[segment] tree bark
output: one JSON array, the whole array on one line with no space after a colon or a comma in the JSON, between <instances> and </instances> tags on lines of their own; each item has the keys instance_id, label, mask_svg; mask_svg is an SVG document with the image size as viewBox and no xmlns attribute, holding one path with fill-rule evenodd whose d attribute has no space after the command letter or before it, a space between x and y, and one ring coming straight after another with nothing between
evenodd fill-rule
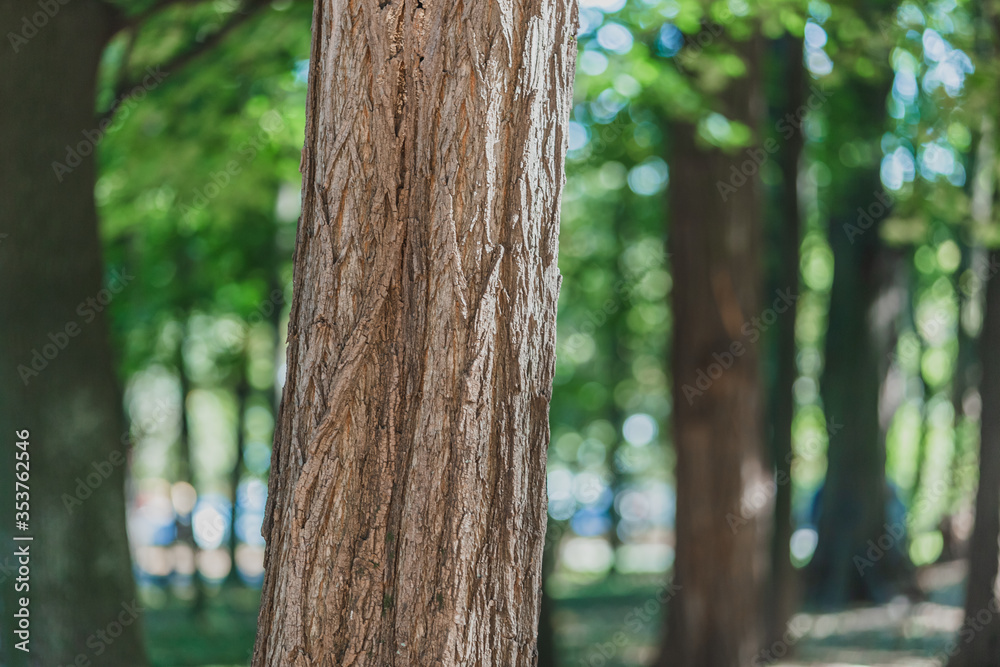
<instances>
[{"instance_id":1,"label":"tree bark","mask_svg":"<svg viewBox=\"0 0 1000 667\"><path fill-rule=\"evenodd\" d=\"M728 194L721 194L718 183L730 183L731 167L747 157L742 151L735 157L697 145L695 127L676 123L671 130L671 158L669 248L674 278L672 301L674 326L672 355L674 444L676 452L676 557L674 565L674 594L667 606L667 640L658 664L668 667L730 667L749 664L758 652L763 633L761 588L768 567L766 550L771 502L753 503L765 490L771 475L764 462L761 380L757 345L760 331L752 323L761 313L761 232L759 180L754 176ZM738 48L749 68L747 75L731 83L723 96L726 116L758 130L764 113L759 78L760 44L755 40Z\"/></svg>"},{"instance_id":2,"label":"tree bark","mask_svg":"<svg viewBox=\"0 0 1000 667\"><path fill-rule=\"evenodd\" d=\"M56 4L57 12L33 32L24 28L43 12L35 1L0 3L0 26L30 38L15 49L6 35L0 55L0 179L5 197L0 212L0 353L0 434L4 456L2 481L4 557L12 553L13 467L16 431L30 431L30 529L16 534L31 535L30 590L15 596L30 595L31 654L12 649L13 577L4 577L4 665L74 665L79 654L108 665L146 665L125 526L124 480L128 441L103 304L93 308L87 301L100 299L105 284L94 199L95 167L92 151L81 147L79 164L58 179L52 163L67 163L67 148L90 142L83 132L94 132L96 70L114 21L109 7L93 0ZM121 620L121 634L108 644L96 635ZM109 286L123 288L121 279Z\"/></svg>"},{"instance_id":3,"label":"tree bark","mask_svg":"<svg viewBox=\"0 0 1000 667\"><path fill-rule=\"evenodd\" d=\"M966 620L959 632L957 643L958 652L949 663L949 667L1000 667L1000 603L996 588L1000 550L998 539L1000 532L1000 410L985 408L981 417L980 476L975 508L975 523L970 546L969 569L965 607ZM986 303L984 327L981 337L982 376L980 390L984 408L1000 404L1000 346L996 345L1000 337L1000 281L994 275L986 287ZM1000 265L1000 251L993 250L990 255L990 268Z\"/></svg>"},{"instance_id":4,"label":"tree bark","mask_svg":"<svg viewBox=\"0 0 1000 667\"><path fill-rule=\"evenodd\" d=\"M297 239L286 383L277 424L264 533L269 544L254 666L369 665L534 665L545 513L545 467L555 336L558 218L575 52L576 6L566 0L534 0L502 6L483 2L436 3L320 0L315 7L303 174L303 213Z\"/></svg>"}]
</instances>

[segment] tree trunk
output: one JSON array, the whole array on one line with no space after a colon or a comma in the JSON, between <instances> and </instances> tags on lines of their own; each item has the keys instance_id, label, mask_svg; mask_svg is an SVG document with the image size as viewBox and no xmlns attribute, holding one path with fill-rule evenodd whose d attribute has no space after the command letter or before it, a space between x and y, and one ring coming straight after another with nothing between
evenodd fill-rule
<instances>
[{"instance_id":1,"label":"tree trunk","mask_svg":"<svg viewBox=\"0 0 1000 667\"><path fill-rule=\"evenodd\" d=\"M981 419L980 474L975 511L975 523L970 546L969 571L965 609L966 619L959 633L957 652L949 663L949 667L1000 667L1000 622L997 618L1000 608L996 587L998 570L1000 523L1000 412L994 408L983 409ZM1000 338L1000 281L994 276L987 285L985 319L981 340L982 375L981 392L983 407L1000 405L1000 347L997 343ZM990 267L1000 265L1000 251L993 250L990 255Z\"/></svg>"},{"instance_id":2,"label":"tree trunk","mask_svg":"<svg viewBox=\"0 0 1000 667\"><path fill-rule=\"evenodd\" d=\"M786 625L797 605L797 577L791 561L790 542L793 528L791 471L793 458L792 427L795 412L793 386L797 378L796 304L792 303L775 325L771 348L774 368L768 393L769 449L775 470L774 529L771 547L771 597L767 631L768 643L776 641L785 633ZM800 204L798 186L799 164L804 144L803 132L794 127L792 134L781 138L776 158L781 174L781 185L778 191L776 224L771 224L771 244L776 250L777 265L771 272L771 295L783 289L799 294ZM795 116L805 104L805 74L802 55L802 39L786 36L774 45L770 58L778 72L777 82L783 102L772 119L777 129L788 114Z\"/></svg>"},{"instance_id":3,"label":"tree trunk","mask_svg":"<svg viewBox=\"0 0 1000 667\"><path fill-rule=\"evenodd\" d=\"M880 394L895 333L895 318L905 305L905 289L892 286L897 260L879 239L879 223L888 216L893 201L880 182L878 145L886 123L885 101L891 85L891 73L882 71L875 77L850 79L824 102L831 131L825 162L833 168L832 181L824 197L829 203L829 242L834 258L834 276L831 290L821 391L829 436L828 465L817 517L818 544L807 570L807 595L812 603L833 608L854 600L884 600L892 595L906 569L905 524L887 525L886 505L890 494L885 476L885 435L880 418ZM842 137L873 147L865 163L847 168L838 157ZM874 25L889 9L881 2L858 9Z\"/></svg>"},{"instance_id":4,"label":"tree trunk","mask_svg":"<svg viewBox=\"0 0 1000 667\"><path fill-rule=\"evenodd\" d=\"M887 511L889 490L885 475L885 431L880 420L879 405L882 380L887 369L893 327L891 299L901 306L903 297L888 297L893 261L888 250L882 247L874 227L852 244L842 227L845 218L832 218L829 236L835 263L821 391L830 435L827 472L819 504L818 543L807 573L810 600L826 609L861 600L886 602L899 587L908 564L904 523L888 524ZM866 189L874 203L878 180L877 170ZM856 203L865 201L857 196L847 200Z\"/></svg>"},{"instance_id":5,"label":"tree trunk","mask_svg":"<svg viewBox=\"0 0 1000 667\"><path fill-rule=\"evenodd\" d=\"M177 446L178 482L184 482L197 489L195 475L196 463L191 442L191 416L188 406L188 400L192 390L191 383L184 357L184 347L189 325L185 323L183 336L177 351L176 363L181 399L181 420ZM194 565L191 582L193 593L193 602L191 608L193 614L201 614L206 608L206 597L204 581L198 566L200 550L194 536L194 513L193 508L185 523L180 516L175 517L176 539L190 549Z\"/></svg>"},{"instance_id":6,"label":"tree trunk","mask_svg":"<svg viewBox=\"0 0 1000 667\"><path fill-rule=\"evenodd\" d=\"M243 477L246 424L246 415L250 390L247 374L250 361L248 351L241 358L241 365L239 371L239 378L235 393L236 405L236 457L231 472L230 478L231 496L228 549L231 563L231 567L226 582L229 586L241 586L243 582L237 566L237 553L239 545L237 526L239 503L239 487Z\"/></svg>"},{"instance_id":7,"label":"tree trunk","mask_svg":"<svg viewBox=\"0 0 1000 667\"><path fill-rule=\"evenodd\" d=\"M555 600L547 591L545 587L555 568L559 544L557 537L561 534L562 529L557 523L552 531L554 521L549 518L543 552L542 585L537 640L537 648L538 652L537 667L558 667L559 663L557 647L557 629L554 618L555 606Z\"/></svg>"},{"instance_id":8,"label":"tree trunk","mask_svg":"<svg viewBox=\"0 0 1000 667\"><path fill-rule=\"evenodd\" d=\"M965 398L968 392L979 388L980 370L979 350L981 337L976 335L965 323L966 312L971 308L982 308L985 296L984 276L980 274L981 267L988 266L988 251L973 237L966 243L961 243L962 260L957 273L958 281L956 288L959 301L958 350L952 381L952 399L954 410L955 439L956 443L951 465L948 506L953 511L963 496L962 470L976 454L959 447L963 441L962 430L971 426L969 416L965 414ZM993 119L988 114L981 121L970 189L970 211L974 226L987 226L992 222L994 196L996 188L996 132ZM966 555L951 548L949 536L946 532L945 549L942 558L949 556L957 557ZM985 58L992 58L992 47L981 54Z\"/></svg>"},{"instance_id":9,"label":"tree trunk","mask_svg":"<svg viewBox=\"0 0 1000 667\"><path fill-rule=\"evenodd\" d=\"M677 497L675 588L667 610L668 636L659 663L665 667L728 667L750 664L762 641L761 588L767 568L770 504L766 488L771 476L765 465L761 416L763 406L758 348L762 273L760 263L761 230L759 182L756 175L730 193L721 194L717 184L730 182L733 166L747 157L742 151L736 158L697 145L695 127L679 123L672 128L669 249L674 274L672 367ZM759 78L759 44L754 41L739 48L749 67L748 75L731 83L724 95L726 116L758 129L763 112Z\"/></svg>"},{"instance_id":10,"label":"tree trunk","mask_svg":"<svg viewBox=\"0 0 1000 667\"><path fill-rule=\"evenodd\" d=\"M115 377L105 307L108 297L126 287L128 270L105 284L94 199L95 170L92 141L83 134L95 132L95 83L99 60L113 26L110 8L92 0L55 4L56 13L49 18L34 1L0 3L0 25L28 39L16 48L5 37L0 59L0 175L5 197L0 213L0 357L0 423L5 461L2 478L4 518L2 533L5 555L22 543L30 547L30 590L14 595L12 577L4 580L3 663L9 666L74 664L80 654L106 665L146 665L125 526L124 479L129 440L121 409L120 388ZM28 530L13 533L34 536L32 542L12 542L13 481L16 431L28 430L30 461L30 520ZM30 596L30 654L12 649L14 597ZM58 179L53 163L67 163L68 145L80 155Z\"/></svg>"},{"instance_id":11,"label":"tree trunk","mask_svg":"<svg viewBox=\"0 0 1000 667\"><path fill-rule=\"evenodd\" d=\"M545 523L545 467L555 336L558 218L575 52L575 5L565 0L536 0L514 5L364 1L350 7L322 0L315 7L303 174L303 214L298 231L286 381L275 437L266 520L266 570L254 666L305 667L315 665L534 665Z\"/></svg>"}]
</instances>

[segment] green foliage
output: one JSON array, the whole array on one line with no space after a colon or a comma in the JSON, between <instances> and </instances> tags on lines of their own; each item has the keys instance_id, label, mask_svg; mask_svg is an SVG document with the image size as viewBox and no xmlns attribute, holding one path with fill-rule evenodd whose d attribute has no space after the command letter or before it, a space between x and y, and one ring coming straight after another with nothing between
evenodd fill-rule
<instances>
[{"instance_id":1,"label":"green foliage","mask_svg":"<svg viewBox=\"0 0 1000 667\"><path fill-rule=\"evenodd\" d=\"M195 311L247 320L288 284L297 204L288 194L298 192L298 159L304 126L305 86L302 63L308 53L308 12L298 5L271 10L232 33L220 45L168 76L140 100L132 97L121 104L99 149L100 174L96 192L109 266L124 265L138 278L114 309L116 332L123 340L122 371L127 375L155 360L170 357L172 344L166 325ZM202 31L226 17L209 5L167 10L142 28L130 52L134 65L123 75L118 72L130 35L120 34L106 56L108 82L135 75L153 63L162 62ZM113 91L110 82L105 88L106 98Z\"/></svg>"},{"instance_id":2,"label":"green foliage","mask_svg":"<svg viewBox=\"0 0 1000 667\"><path fill-rule=\"evenodd\" d=\"M725 93L749 71L735 48L757 38L784 58L803 58L811 98L793 124L806 143L798 177L804 224L800 249L793 471L797 522L806 525L812 495L825 476L828 429L819 392L830 291L836 269L827 239L830 224L856 221L859 175L881 182L893 202L892 212L869 231L904 257L907 307L891 362L902 380L904 399L889 429L887 475L910 504L939 476L957 491L922 505L913 555L922 562L934 557L938 518L967 505L975 482L978 413L955 414L955 405L976 403L955 380L963 372L962 341L975 341L982 317L975 251L1000 239L992 203L997 174L995 90L1000 68L993 46L992 9L964 0L849 2L782 0L583 0L560 243L561 292L549 470L549 511L561 550L553 587L565 593L614 575L662 574L672 562L669 534L673 522L670 373L666 357L675 323L668 304L675 282L664 247L670 216L664 192L669 184L671 129L677 122L693 123L703 146L723 149L737 160L756 139L781 137L781 126L751 128L726 116ZM108 267L122 267L137 277L111 306L122 379L130 387L143 378L187 375L199 400L213 401L233 436L240 427L232 391L244 372L255 395L246 416L247 473L265 475L274 379L280 372L281 316L289 301L305 103L310 7L276 1L205 53L166 75L163 82L122 99L122 85L208 39L243 10L227 0L171 6L109 44L101 76L98 114L115 107L112 125L100 143L96 192ZM223 486L234 438L229 436L207 460L212 485ZM763 185L772 192L782 184L775 164L762 166ZM165 475L156 457L139 461L142 474ZM803 40L804 52L777 51L784 36ZM769 90L784 85L772 71ZM149 7L128 5L130 16Z\"/></svg>"}]
</instances>

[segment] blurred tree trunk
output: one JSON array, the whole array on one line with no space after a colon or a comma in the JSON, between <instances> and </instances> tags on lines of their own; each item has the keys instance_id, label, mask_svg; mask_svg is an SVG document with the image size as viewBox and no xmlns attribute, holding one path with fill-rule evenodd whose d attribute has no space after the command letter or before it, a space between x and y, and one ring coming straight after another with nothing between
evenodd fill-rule
<instances>
[{"instance_id":1,"label":"blurred tree trunk","mask_svg":"<svg viewBox=\"0 0 1000 667\"><path fill-rule=\"evenodd\" d=\"M620 470L617 462L623 441L623 428L627 413L621 406L615 395L616 386L633 377L627 338L629 306L628 302L620 302L621 294L612 293L610 297L616 305L612 312L608 313L605 325L610 341L610 363L608 382L609 394L608 417L616 432L615 441L608 451L608 466L611 476L611 488L616 496L623 488L629 476ZM617 205L614 210L612 223L614 230L614 249L610 271L614 277L613 286L629 279L623 273L621 260L627 246L625 236L629 213L623 205ZM614 556L615 568L617 572L617 559L622 542L618 529L621 524L621 518L617 504L613 502L609 511L611 522L609 540Z\"/></svg>"},{"instance_id":2,"label":"blurred tree trunk","mask_svg":"<svg viewBox=\"0 0 1000 667\"><path fill-rule=\"evenodd\" d=\"M882 600L891 595L906 566L905 525L888 525L886 508L890 493L885 476L885 436L880 419L880 395L892 348L896 319L905 304L905 289L893 285L897 259L881 242L878 229L893 203L880 181L879 140L885 128L887 98L892 74L882 71L870 78L853 77L824 102L830 130L829 153L824 159L834 173L824 198L829 202L829 242L834 258L834 277L831 291L821 392L829 432L828 469L819 501L818 544L807 570L807 594L812 602L824 606L840 606L851 600ZM847 140L870 147L867 157L856 166L845 167L837 153ZM862 14L875 26L886 3L863 7ZM889 549L878 548L879 539Z\"/></svg>"},{"instance_id":3,"label":"blurred tree trunk","mask_svg":"<svg viewBox=\"0 0 1000 667\"><path fill-rule=\"evenodd\" d=\"M975 508L975 523L970 546L969 569L965 607L965 622L959 632L958 651L949 663L949 667L997 667L1000 663L1000 623L997 618L1000 608L997 592L1000 524L1000 412L994 408L1000 404L1000 282L994 276L987 284L985 316L981 348L982 367L981 394L984 408L981 419L980 476ZM1000 251L994 250L990 253L990 268L1000 265Z\"/></svg>"},{"instance_id":4,"label":"blurred tree trunk","mask_svg":"<svg viewBox=\"0 0 1000 667\"><path fill-rule=\"evenodd\" d=\"M794 414L793 386L797 378L796 303L792 303L775 325L770 348L774 366L768 382L768 420L769 450L775 470L774 527L771 549L771 594L767 633L768 643L779 640L797 604L797 577L791 561L790 542L793 528L791 471L793 458L792 429ZM800 200L798 186L799 164L803 152L804 138L800 128L794 128L788 137L779 130L777 162L781 175L781 184L778 190L777 212L770 227L770 246L778 250L773 254L777 261L770 271L770 295L786 289L799 295ZM787 36L773 44L769 57L778 76L774 86L782 102L775 111L774 126L781 129L789 114L796 117L805 105L805 72L803 64L803 43L801 39Z\"/></svg>"},{"instance_id":5,"label":"blurred tree trunk","mask_svg":"<svg viewBox=\"0 0 1000 667\"><path fill-rule=\"evenodd\" d=\"M998 560L1000 556L1000 414L995 408L1000 402L1000 283L996 276L1000 260L1000 251L992 250L987 257L981 248L974 248L968 261L973 277L959 290L970 299L979 299L985 290L983 327L979 339L980 374L979 387L982 408L980 418L979 482L975 502L975 522L969 546L969 569L965 606L965 618L957 639L957 652L948 663L948 667L1000 667L1000 625L996 622L1000 604L997 588ZM985 118L978 147L972 193L972 216L975 224L981 226L991 224L996 180L995 165L995 135L992 119ZM982 622L988 612L989 623Z\"/></svg>"},{"instance_id":6,"label":"blurred tree trunk","mask_svg":"<svg viewBox=\"0 0 1000 667\"><path fill-rule=\"evenodd\" d=\"M190 424L191 420L188 405L188 399L192 389L183 353L188 327L187 322L184 326L184 335L178 348L176 361L181 399L181 420L177 446L178 473L177 481L189 484L193 489L197 489L195 474L196 464L191 443ZM194 514L193 509L186 522L182 521L180 516L176 518L177 541L185 545L191 550L194 566L191 583L195 595L191 611L196 614L203 612L206 605L205 587L198 565L199 548L194 537Z\"/></svg>"},{"instance_id":7,"label":"blurred tree trunk","mask_svg":"<svg viewBox=\"0 0 1000 667\"><path fill-rule=\"evenodd\" d=\"M3 543L11 546L15 432L30 431L30 530L30 580L31 655L12 649L13 581L4 581L3 662L10 667L73 664L79 654L94 655L94 633L121 618L131 621L100 656L101 665L146 665L125 526L124 484L128 439L121 409L121 392L113 369L106 310L86 304L106 288L94 201L95 169L92 143L83 132L95 132L95 75L114 21L108 6L91 0L57 4L57 13L36 29L31 18L43 13L35 1L0 3L0 25L30 37L15 50L6 38L0 57L0 179L5 203L0 209L0 344L0 423L5 461L2 485L4 504ZM80 156L59 179L52 163L67 163L68 146ZM121 277L109 280L108 287L127 290L129 266Z\"/></svg>"},{"instance_id":8,"label":"blurred tree trunk","mask_svg":"<svg viewBox=\"0 0 1000 667\"><path fill-rule=\"evenodd\" d=\"M888 524L887 507L890 497L885 472L885 434L879 412L882 381L887 370L896 313L903 303L898 288L892 288L893 256L882 246L874 226L852 244L842 228L846 218L835 215L831 221L829 241L834 253L835 275L831 292L828 331L821 389L830 435L827 472L819 503L818 544L808 569L809 599L824 607L834 607L856 600L886 601L900 584L906 568L905 523ZM876 170L861 191L873 193L864 208L877 201L878 174ZM855 203L867 201L858 193L845 201Z\"/></svg>"},{"instance_id":9,"label":"blurred tree trunk","mask_svg":"<svg viewBox=\"0 0 1000 667\"><path fill-rule=\"evenodd\" d=\"M554 620L555 602L551 595L547 592L546 587L548 580L555 568L560 540L563 528L549 517L547 527L543 553L542 582L543 586L540 607L537 645L538 653L537 667L556 667L560 664L557 658L557 648L556 628Z\"/></svg>"},{"instance_id":10,"label":"blurred tree trunk","mask_svg":"<svg viewBox=\"0 0 1000 667\"><path fill-rule=\"evenodd\" d=\"M549 400L554 369L558 219L575 53L576 8L565 0L534 0L516 5L362 1L348 11L326 0L315 5L303 173L304 201L297 242L286 383L276 431L264 532L267 539L266 570L254 666L359 665L535 665L545 519L545 482Z\"/></svg>"},{"instance_id":11,"label":"blurred tree trunk","mask_svg":"<svg viewBox=\"0 0 1000 667\"><path fill-rule=\"evenodd\" d=\"M919 372L919 379L921 387L922 402L921 411L921 433L917 445L915 472L913 480L908 491L908 501L911 506L916 500L923 485L924 469L926 463L931 434L930 403L934 397L934 393L921 372ZM919 352L922 357L929 347L921 341Z\"/></svg>"},{"instance_id":12,"label":"blurred tree trunk","mask_svg":"<svg viewBox=\"0 0 1000 667\"><path fill-rule=\"evenodd\" d=\"M948 561L967 557L967 540L961 540L959 527L956 523L966 508L966 502L969 497L964 478L976 454L967 443L967 434L979 417L966 414L965 400L969 392L978 389L979 362L977 348L978 334L967 326L968 313L971 304L976 303L978 308L982 307L982 292L968 282L972 267L985 262L985 256L974 259L983 252L981 247L971 245L960 238L961 261L956 273L956 293L958 301L957 348L954 371L951 380L950 395L953 411L954 444L948 466L945 511L938 525L943 537L942 552L938 561Z\"/></svg>"},{"instance_id":13,"label":"blurred tree trunk","mask_svg":"<svg viewBox=\"0 0 1000 667\"><path fill-rule=\"evenodd\" d=\"M966 415L965 398L969 393L978 389L981 372L979 354L982 336L969 321L971 312L984 307L985 280L989 274L988 251L970 234L974 240L962 244L962 261L957 274L958 278L957 291L960 305L958 332L958 352L952 382L952 397L956 438L956 446L951 465L949 500L948 506L953 510L963 495L963 468L974 463L976 452L958 448L963 441L962 430L971 427L979 415ZM971 215L974 225L981 228L992 223L996 182L996 132L993 119L987 115L982 118L977 144L974 173L970 186ZM946 532L945 552L953 556L966 555L949 548L949 536ZM993 49L987 49L981 57L990 58ZM985 405L980 402L980 415Z\"/></svg>"},{"instance_id":14,"label":"blurred tree trunk","mask_svg":"<svg viewBox=\"0 0 1000 667\"><path fill-rule=\"evenodd\" d=\"M246 427L246 415L250 390L247 378L247 371L250 361L247 355L241 356L242 364L239 374L239 380L235 391L236 407L236 457L230 474L231 502L229 523L230 527L228 546L231 563L231 567L226 583L233 586L242 586L242 581L236 563L236 559L239 542L237 530L239 488L243 474Z\"/></svg>"},{"instance_id":15,"label":"blurred tree trunk","mask_svg":"<svg viewBox=\"0 0 1000 667\"><path fill-rule=\"evenodd\" d=\"M700 146L694 126L677 122L671 129L669 252L673 266L673 346L672 351L674 444L676 451L676 553L673 596L667 604L667 639L658 664L667 667L730 667L749 664L760 648L764 629L761 590L768 567L769 520L771 508L761 420L763 407L758 345L761 332L761 197L757 172L728 192L720 192L719 183L731 183L733 172L748 158L744 150L734 156ZM764 113L759 69L760 43L754 40L737 48L750 70L743 78L732 81L722 96L726 116L758 130Z\"/></svg>"},{"instance_id":16,"label":"blurred tree trunk","mask_svg":"<svg viewBox=\"0 0 1000 667\"><path fill-rule=\"evenodd\" d=\"M961 243L961 261L956 276L959 282L955 285L959 306L959 320L957 328L957 353L951 387L951 398L954 411L954 425L957 434L966 417L964 403L967 392L977 387L978 356L976 347L977 339L965 324L969 302L982 302L981 296L962 279L970 269L977 265L976 258L981 263L985 258L980 248Z\"/></svg>"}]
</instances>

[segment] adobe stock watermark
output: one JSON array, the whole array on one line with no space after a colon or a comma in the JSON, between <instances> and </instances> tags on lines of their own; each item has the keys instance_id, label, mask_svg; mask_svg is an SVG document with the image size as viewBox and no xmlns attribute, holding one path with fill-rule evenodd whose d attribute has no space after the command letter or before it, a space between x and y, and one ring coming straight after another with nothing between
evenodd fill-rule
<instances>
[{"instance_id":1,"label":"adobe stock watermark","mask_svg":"<svg viewBox=\"0 0 1000 667\"><path fill-rule=\"evenodd\" d=\"M716 186L723 202L752 179L780 148L780 143L773 137L768 137L761 146L751 147L745 150L746 159L738 166L735 164L731 165L729 178L725 181L717 181ZM805 103L793 112L789 112L775 124L775 129L784 141L791 139L795 134L801 132L804 121L809 112L820 109L829 97L828 92L813 84L810 88L810 94Z\"/></svg>"},{"instance_id":2,"label":"adobe stock watermark","mask_svg":"<svg viewBox=\"0 0 1000 667\"><path fill-rule=\"evenodd\" d=\"M994 621L994 617L1000 613L1000 600L994 595L990 600L986 607L982 608L974 615L966 615L957 637L951 640L943 650L935 657L940 661L939 664L945 665L949 663L948 658L953 658L961 652L963 646L971 644L975 637Z\"/></svg>"},{"instance_id":3,"label":"adobe stock watermark","mask_svg":"<svg viewBox=\"0 0 1000 667\"><path fill-rule=\"evenodd\" d=\"M769 507L779 488L792 482L791 476L783 470L778 470L773 478L747 489L740 501L740 507L726 514L726 521L734 535L764 510ZM785 463L791 466L796 457L800 460L812 460L819 454L824 444L824 439L814 433L797 447L798 453L792 451L785 455ZM830 441L844 427L844 423L839 423L831 416L826 425L826 442Z\"/></svg>"},{"instance_id":4,"label":"adobe stock watermark","mask_svg":"<svg viewBox=\"0 0 1000 667\"><path fill-rule=\"evenodd\" d=\"M712 354L714 361L705 368L698 368L694 384L687 383L682 386L682 390L689 405L693 405L695 398L700 397L741 357L746 353L750 346L756 343L760 338L777 320L779 315L786 313L798 299L799 295L792 292L790 288L775 291L776 296L771 305L758 316L753 317L742 325L740 332L744 340L733 340L728 349L720 353L716 352Z\"/></svg>"},{"instance_id":5,"label":"adobe stock watermark","mask_svg":"<svg viewBox=\"0 0 1000 667\"><path fill-rule=\"evenodd\" d=\"M238 331L224 333L223 338L227 344L235 346L244 342L250 329L254 326L273 317L275 313L285 302L285 290L275 288L271 291L268 299L262 301L254 311L244 320L240 320Z\"/></svg>"},{"instance_id":6,"label":"adobe stock watermark","mask_svg":"<svg viewBox=\"0 0 1000 667\"><path fill-rule=\"evenodd\" d=\"M165 401L161 400L156 403L154 414L141 421L134 422L127 431L123 433L120 439L121 448L112 450L105 459L91 463L90 468L85 469L85 474L75 479L76 485L72 493L63 493L61 499L68 514L72 515L75 510L83 505L112 474L116 468L123 466L127 463L126 450L142 437L152 432L171 417L176 417L178 410Z\"/></svg>"},{"instance_id":7,"label":"adobe stock watermark","mask_svg":"<svg viewBox=\"0 0 1000 667\"><path fill-rule=\"evenodd\" d=\"M734 20L736 16L728 4L721 6L718 15L709 20L703 21L701 30L687 40L681 50L672 58L678 70L682 72L693 70L695 62L701 55L703 51L717 41L725 32L726 26Z\"/></svg>"},{"instance_id":8,"label":"adobe stock watermark","mask_svg":"<svg viewBox=\"0 0 1000 667\"><path fill-rule=\"evenodd\" d=\"M615 144L624 134L625 130L632 125L632 121L626 118L619 112L610 123L604 124L595 123L591 125L591 137L589 141L592 153L600 153L610 146Z\"/></svg>"},{"instance_id":9,"label":"adobe stock watermark","mask_svg":"<svg viewBox=\"0 0 1000 667\"><path fill-rule=\"evenodd\" d=\"M40 0L36 3L40 10L31 14L30 18L26 15L22 17L18 32L9 31L7 37L15 54L45 27L51 19L57 15L63 6L67 5L72 0Z\"/></svg>"},{"instance_id":10,"label":"adobe stock watermark","mask_svg":"<svg viewBox=\"0 0 1000 667\"><path fill-rule=\"evenodd\" d=\"M649 625L657 619L663 607L674 597L680 593L682 589L681 585L670 582L662 587L655 595L643 604L633 607L624 618L625 629L615 632L610 641L594 645L577 663L582 667L604 667L623 649L630 644L630 637L642 633Z\"/></svg>"},{"instance_id":11,"label":"adobe stock watermark","mask_svg":"<svg viewBox=\"0 0 1000 667\"><path fill-rule=\"evenodd\" d=\"M622 278L615 283L612 288L613 294L601 304L598 308L591 310L585 315L584 320L578 327L574 327L567 339L565 344L567 349L578 349L583 345L586 339L598 329L606 324L610 316L616 313L624 306L630 303L637 285L648 270L663 266L668 255L661 250L646 249L631 278Z\"/></svg>"},{"instance_id":12,"label":"adobe stock watermark","mask_svg":"<svg viewBox=\"0 0 1000 667\"><path fill-rule=\"evenodd\" d=\"M53 161L51 165L58 182L62 183L63 179L83 163L83 158L90 156L109 130L116 129L127 119L133 106L142 100L148 93L159 85L170 74L161 71L160 66L146 68L146 75L138 86L123 94L113 103L112 110L99 121L96 128L82 131L83 139L74 146L66 145L66 155L63 162Z\"/></svg>"},{"instance_id":13,"label":"adobe stock watermark","mask_svg":"<svg viewBox=\"0 0 1000 667\"><path fill-rule=\"evenodd\" d=\"M94 667L95 663L92 659L102 656L124 632L126 628L134 624L140 617L143 610L135 599L128 603L122 602L121 609L111 621L88 636L85 642L86 647L91 650L77 654L72 662L64 667ZM103 661L95 664L105 664Z\"/></svg>"},{"instance_id":14,"label":"adobe stock watermark","mask_svg":"<svg viewBox=\"0 0 1000 667\"><path fill-rule=\"evenodd\" d=\"M776 640L769 646L764 648L751 660L751 667L764 667L786 657L794 646L805 636L811 627L811 623L807 616L800 614L790 619L783 634L780 639Z\"/></svg>"},{"instance_id":15,"label":"adobe stock watermark","mask_svg":"<svg viewBox=\"0 0 1000 667\"><path fill-rule=\"evenodd\" d=\"M950 485L943 480L937 480L930 487L927 493L921 494L905 514L902 520L884 524L882 533L877 538L868 540L867 549L863 555L855 554L852 561L861 576L865 575L866 571L872 568L883 558L897 547L903 545L907 534L912 527L918 517L923 516L926 510L932 505L949 493Z\"/></svg>"},{"instance_id":16,"label":"adobe stock watermark","mask_svg":"<svg viewBox=\"0 0 1000 667\"><path fill-rule=\"evenodd\" d=\"M861 236L870 229L883 217L888 213L894 200L893 196L884 190L873 192L874 201L866 207L858 207L856 220L854 224L844 223L842 227L849 241L853 245L857 237Z\"/></svg>"},{"instance_id":17,"label":"adobe stock watermark","mask_svg":"<svg viewBox=\"0 0 1000 667\"><path fill-rule=\"evenodd\" d=\"M949 296L950 303L956 310L960 310L962 306L962 299L971 299L985 287L986 283L1000 271L1000 261L991 255L987 258L980 258L969 267L968 272L962 275L958 288L958 294ZM937 308L930 317L922 318L917 324L917 328L921 336L926 340L934 340L942 328L947 327L951 319L944 308ZM917 354L921 348L921 343L910 339L909 343L901 343L902 350L892 352L893 358L897 358L900 352L904 354Z\"/></svg>"},{"instance_id":18,"label":"adobe stock watermark","mask_svg":"<svg viewBox=\"0 0 1000 667\"><path fill-rule=\"evenodd\" d=\"M259 121L260 131L255 135L238 146L239 159L230 159L222 170L210 173L210 181L201 187L194 190L190 203L180 203L180 210L184 220L190 222L194 213L205 209L211 200L215 198L242 172L243 168L253 161L270 136L284 129L285 123L278 111L272 110L263 115Z\"/></svg>"},{"instance_id":19,"label":"adobe stock watermark","mask_svg":"<svg viewBox=\"0 0 1000 667\"><path fill-rule=\"evenodd\" d=\"M39 348L33 348L30 361L18 365L17 371L24 385L28 386L32 379L39 376L70 344L73 339L81 334L84 326L93 322L107 307L113 300L135 278L121 269L115 269L112 273L107 287L101 290L94 296L86 299L78 304L75 312L80 317L80 321L71 320L54 332L48 332L48 341Z\"/></svg>"}]
</instances>

